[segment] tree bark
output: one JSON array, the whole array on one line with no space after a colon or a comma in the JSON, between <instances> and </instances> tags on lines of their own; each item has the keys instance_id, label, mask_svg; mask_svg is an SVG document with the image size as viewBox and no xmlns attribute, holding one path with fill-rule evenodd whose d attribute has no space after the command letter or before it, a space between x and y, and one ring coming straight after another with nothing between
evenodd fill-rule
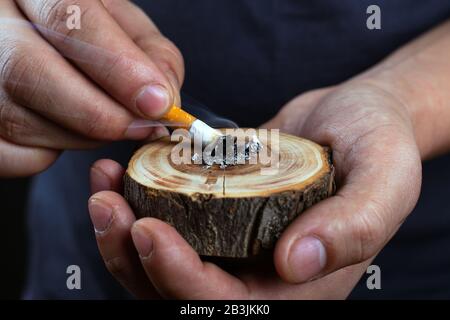
<instances>
[{"instance_id":1,"label":"tree bark","mask_svg":"<svg viewBox=\"0 0 450 320\"><path fill-rule=\"evenodd\" d=\"M255 255L265 249L271 249L283 231L299 214L319 201L335 193L334 170L331 159L331 151L308 140L280 133L279 155L280 161L277 174L261 175L262 164L248 164L229 167L222 169L218 166L206 167L202 165L176 165L171 161L170 152L174 145L167 137L146 145L137 151L132 158L124 178L125 197L138 217L155 217L172 225L200 255L241 258Z\"/></svg>"}]
</instances>

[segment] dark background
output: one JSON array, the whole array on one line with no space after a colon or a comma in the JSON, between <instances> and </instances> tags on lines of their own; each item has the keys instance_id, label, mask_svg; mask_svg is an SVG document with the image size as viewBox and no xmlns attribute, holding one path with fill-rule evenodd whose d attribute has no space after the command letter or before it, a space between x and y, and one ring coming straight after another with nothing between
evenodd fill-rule
<instances>
[{"instance_id":1,"label":"dark background","mask_svg":"<svg viewBox=\"0 0 450 320\"><path fill-rule=\"evenodd\" d=\"M0 271L0 299L20 299L25 277L26 253L26 230L24 210L26 205L26 198L29 186L29 179L12 179L10 180L0 179L0 184L1 224L0 240L1 248Z\"/></svg>"}]
</instances>

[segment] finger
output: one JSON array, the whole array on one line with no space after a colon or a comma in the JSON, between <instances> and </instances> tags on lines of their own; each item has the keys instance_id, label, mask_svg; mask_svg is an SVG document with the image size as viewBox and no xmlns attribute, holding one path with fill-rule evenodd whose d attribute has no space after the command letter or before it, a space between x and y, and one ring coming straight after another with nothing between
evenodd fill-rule
<instances>
[{"instance_id":1,"label":"finger","mask_svg":"<svg viewBox=\"0 0 450 320\"><path fill-rule=\"evenodd\" d=\"M0 1L0 19L9 19L0 25L0 39L3 49L0 55L0 82L6 94L15 102L30 109L50 120L87 137L100 140L142 139L150 133L151 129L144 127L134 127L135 117L128 111L95 86L48 45L29 25L15 6L10 1Z\"/></svg>"},{"instance_id":2,"label":"finger","mask_svg":"<svg viewBox=\"0 0 450 320\"><path fill-rule=\"evenodd\" d=\"M98 147L100 142L87 139L73 133L60 127L31 111L16 104L11 101L0 102L0 136L9 141L23 146L36 147L61 150L72 149L81 149Z\"/></svg>"},{"instance_id":3,"label":"finger","mask_svg":"<svg viewBox=\"0 0 450 320\"><path fill-rule=\"evenodd\" d=\"M337 195L319 203L308 210L293 222L283 234L277 244L274 256L275 265L280 276L288 282L301 283L327 274L335 270L364 261L376 255L397 230L416 203L420 189L417 185L420 180L420 158L416 150L410 147L411 143L400 139L396 141L391 134L381 135L375 134L376 139L361 139L353 144L353 150L345 156L346 161L340 162L341 166L350 166L350 172L344 174L345 179L343 187L338 191Z\"/></svg>"},{"instance_id":4,"label":"finger","mask_svg":"<svg viewBox=\"0 0 450 320\"><path fill-rule=\"evenodd\" d=\"M107 159L103 159L97 161L92 165L90 173L91 189L92 194L94 194L103 191L113 191L118 193L122 193L122 182L123 176L125 172L124 168L118 163L112 160Z\"/></svg>"},{"instance_id":5,"label":"finger","mask_svg":"<svg viewBox=\"0 0 450 320\"><path fill-rule=\"evenodd\" d=\"M139 48L141 48L151 59L155 64L168 78L175 92L179 91L184 80L184 60L178 48L168 39L161 34L153 23L145 13L138 7L130 1L118 0L103 0L106 9L124 31L129 35ZM175 95L175 104L180 105L179 96Z\"/></svg>"},{"instance_id":6,"label":"finger","mask_svg":"<svg viewBox=\"0 0 450 320\"><path fill-rule=\"evenodd\" d=\"M133 213L124 199L119 194L109 191L103 191L93 195L89 201L89 210L91 219L95 229L96 236L98 247L106 266L109 271L126 289L139 298L157 298L156 292L147 277L141 265L137 254L132 242L130 234L130 230L135 220Z\"/></svg>"},{"instance_id":7,"label":"finger","mask_svg":"<svg viewBox=\"0 0 450 320\"><path fill-rule=\"evenodd\" d=\"M248 296L247 288L242 282L213 264L201 261L199 256L187 242L178 234L174 228L159 220L151 218L145 218L136 222L131 230L134 243L140 255L142 264L148 276L159 293L166 298L191 299L241 299Z\"/></svg>"},{"instance_id":8,"label":"finger","mask_svg":"<svg viewBox=\"0 0 450 320\"><path fill-rule=\"evenodd\" d=\"M167 78L150 59L128 36L108 13L100 0L46 0L38 1L16 0L22 10L29 19L43 28L37 28L47 40L64 55L68 57L92 79L118 101L138 115L147 118L157 118L163 115L174 100L175 93ZM81 12L81 28L72 30L67 27L67 8L72 5L77 5ZM145 25L141 28L152 28L152 25Z\"/></svg>"},{"instance_id":9,"label":"finger","mask_svg":"<svg viewBox=\"0 0 450 320\"><path fill-rule=\"evenodd\" d=\"M33 175L43 171L49 167L57 158L59 154L57 151L41 148L34 148L15 145L1 138L0 139L0 176L5 178L14 177L25 177Z\"/></svg>"}]
</instances>

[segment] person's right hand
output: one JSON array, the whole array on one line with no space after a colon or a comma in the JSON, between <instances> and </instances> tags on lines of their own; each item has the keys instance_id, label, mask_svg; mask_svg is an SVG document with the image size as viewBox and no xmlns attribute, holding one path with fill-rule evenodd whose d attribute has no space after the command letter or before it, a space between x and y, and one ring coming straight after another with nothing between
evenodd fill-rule
<instances>
[{"instance_id":1,"label":"person's right hand","mask_svg":"<svg viewBox=\"0 0 450 320\"><path fill-rule=\"evenodd\" d=\"M7 177L32 175L45 169L54 162L61 150L91 148L104 142L126 139L141 139L158 134L159 129L143 127L141 119L157 119L162 116L169 106L179 102L179 92L184 76L183 59L178 49L162 35L148 17L128 0L1 0L0 5L0 176ZM67 26L67 7L77 4L81 10L81 29L70 30Z\"/></svg>"}]
</instances>

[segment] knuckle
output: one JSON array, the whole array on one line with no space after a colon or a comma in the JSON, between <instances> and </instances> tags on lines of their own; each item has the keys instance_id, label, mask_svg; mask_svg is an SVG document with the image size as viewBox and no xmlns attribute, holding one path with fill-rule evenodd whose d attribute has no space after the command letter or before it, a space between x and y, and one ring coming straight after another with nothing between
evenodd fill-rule
<instances>
[{"instance_id":1,"label":"knuckle","mask_svg":"<svg viewBox=\"0 0 450 320\"><path fill-rule=\"evenodd\" d=\"M60 24L64 21L67 14L67 7L71 5L76 5L76 1L64 0L49 0L45 1L42 1L39 8L38 15L38 20L43 22L44 26L52 30L56 30L60 28Z\"/></svg>"},{"instance_id":2,"label":"knuckle","mask_svg":"<svg viewBox=\"0 0 450 320\"><path fill-rule=\"evenodd\" d=\"M98 104L94 109L90 117L85 121L84 125L85 127L83 131L86 136L95 139L112 141L120 139L122 135L121 131L117 129L113 118L106 110L108 109Z\"/></svg>"},{"instance_id":3,"label":"knuckle","mask_svg":"<svg viewBox=\"0 0 450 320\"><path fill-rule=\"evenodd\" d=\"M183 76L184 70L184 60L183 56L181 52L175 44L170 40L159 33L156 32L151 35L144 35L136 39L135 40L136 44L146 52L153 60L157 60L159 67L166 70L170 69L181 76Z\"/></svg>"},{"instance_id":4,"label":"knuckle","mask_svg":"<svg viewBox=\"0 0 450 320\"><path fill-rule=\"evenodd\" d=\"M104 118L105 116L103 112L97 107L93 115L85 122L86 129L86 135L90 137L97 138L103 138L103 134Z\"/></svg>"},{"instance_id":5,"label":"knuckle","mask_svg":"<svg viewBox=\"0 0 450 320\"><path fill-rule=\"evenodd\" d=\"M34 100L40 96L36 94L40 91L44 71L46 66L46 61L44 58L33 56L28 48L24 47L23 46L6 56L0 59L0 63L2 67L0 75L3 83L2 89L11 97L26 104L34 104Z\"/></svg>"},{"instance_id":6,"label":"knuckle","mask_svg":"<svg viewBox=\"0 0 450 320\"><path fill-rule=\"evenodd\" d=\"M183 62L183 57L179 49L178 48L172 41L165 37L163 37L163 39L161 42L161 49L174 57L176 61L181 62Z\"/></svg>"},{"instance_id":7,"label":"knuckle","mask_svg":"<svg viewBox=\"0 0 450 320\"><path fill-rule=\"evenodd\" d=\"M352 230L353 233L350 239L353 243L357 244L354 253L354 260L358 262L364 261L374 256L389 239L391 232L384 218L388 209L386 205L372 200L365 208L363 213L357 216L358 217L354 222Z\"/></svg>"},{"instance_id":8,"label":"knuckle","mask_svg":"<svg viewBox=\"0 0 450 320\"><path fill-rule=\"evenodd\" d=\"M14 79L19 75L23 73L23 67L26 57L25 50L21 49L19 45L15 46L4 46L0 53L0 63L1 67L0 72L0 78L2 82L2 88L6 89L11 86L11 84L15 82Z\"/></svg>"},{"instance_id":9,"label":"knuckle","mask_svg":"<svg viewBox=\"0 0 450 320\"><path fill-rule=\"evenodd\" d=\"M8 103L2 103L0 107L0 129L3 137L8 140L12 141L16 141L18 137L23 137L27 132L27 126L25 114L18 108L12 104Z\"/></svg>"},{"instance_id":10,"label":"knuckle","mask_svg":"<svg viewBox=\"0 0 450 320\"><path fill-rule=\"evenodd\" d=\"M112 83L116 81L116 77L126 75L130 77L140 72L136 68L136 64L134 58L133 60L125 50L116 54L111 60L104 64L104 66L101 77L103 82L108 83Z\"/></svg>"},{"instance_id":11,"label":"knuckle","mask_svg":"<svg viewBox=\"0 0 450 320\"><path fill-rule=\"evenodd\" d=\"M161 53L162 61L167 64L169 68L175 71L178 73L184 70L183 65L184 67L184 60L182 55L180 51L174 43L167 38L163 37L159 49Z\"/></svg>"},{"instance_id":12,"label":"knuckle","mask_svg":"<svg viewBox=\"0 0 450 320\"><path fill-rule=\"evenodd\" d=\"M67 11L69 7L76 6L80 8L80 18L83 22L84 30L91 19L88 19L88 14L90 11L90 7L89 3L81 0L49 0L45 1L42 1L38 10L38 19L42 22L44 27L57 34L48 34L54 41L63 40L60 42L64 43L71 37L73 33L78 31L77 29L67 28L67 20L69 15ZM63 35L62 39L57 35ZM48 30L44 30L45 33Z\"/></svg>"}]
</instances>

